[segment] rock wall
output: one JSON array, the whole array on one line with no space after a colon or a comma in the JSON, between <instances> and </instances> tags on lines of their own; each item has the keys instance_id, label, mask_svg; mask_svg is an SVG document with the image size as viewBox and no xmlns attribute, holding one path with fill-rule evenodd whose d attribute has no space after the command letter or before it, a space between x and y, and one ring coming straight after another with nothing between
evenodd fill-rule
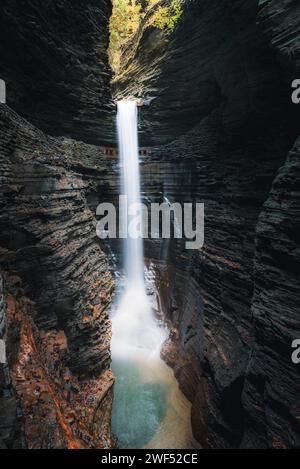
<instances>
[{"instance_id":1,"label":"rock wall","mask_svg":"<svg viewBox=\"0 0 300 469\"><path fill-rule=\"evenodd\" d=\"M282 72L278 72L277 56L270 52L270 34L277 43L276 37L284 26L290 31L296 27L291 47L296 54L298 5L293 4L280 9L275 17L272 10L268 16L274 19L276 36L273 31L274 25L268 23L261 9L263 26L257 24L258 0L221 1L215 0L186 0L184 14L173 35L166 35L163 31L150 27L139 31L131 55L129 50L123 61L123 66L116 80L116 96L141 97L151 102L151 106L145 106L140 116L140 131L141 143L154 145L170 142L196 125L216 107L223 106L223 124L230 129L244 125L263 122L270 109L274 109L275 96L279 110L289 101L290 85L284 80L293 77L293 67L286 64ZM264 28L268 28L267 35L262 34ZM286 15L293 16L292 24ZM287 51L287 44L281 46Z\"/></svg>"},{"instance_id":2,"label":"rock wall","mask_svg":"<svg viewBox=\"0 0 300 469\"><path fill-rule=\"evenodd\" d=\"M1 58L0 77L7 82L7 104L39 128L52 135L67 136L91 143L110 142L114 140L114 123L111 119L112 115L112 106L110 88L111 71L109 67L107 50L109 37L108 24L111 13L111 0L89 0L83 2L79 0L57 0L41 2L37 0L2 0L0 7L0 54Z\"/></svg>"},{"instance_id":3,"label":"rock wall","mask_svg":"<svg viewBox=\"0 0 300 469\"><path fill-rule=\"evenodd\" d=\"M297 2L209 1L186 1L184 18L171 38L152 28L139 32L139 42L120 74L117 95L136 96L152 99L150 106L142 108L140 115L141 141L154 144L151 157L142 167L145 200L196 201L205 203L205 245L201 251L186 251L181 241L146 241L147 258L156 265L162 304L172 327L171 339L162 352L173 367L183 389L193 403L192 420L195 437L207 448L251 447L258 448L300 447L296 395L299 384L297 370L291 361L291 341L300 329L296 319L298 298L297 256L294 243L297 230L296 150L278 179L276 175L299 133L299 108L291 104L291 82L297 75L299 60L299 6ZM293 256L288 263L287 246L292 248Z\"/></svg>"},{"instance_id":4,"label":"rock wall","mask_svg":"<svg viewBox=\"0 0 300 469\"><path fill-rule=\"evenodd\" d=\"M270 447L282 449L300 447L299 407L297 397L299 385L299 371L291 359L291 343L299 336L300 328L298 312L300 284L299 279L299 253L297 235L299 224L299 138L298 138L272 184L272 188L260 214L256 231L256 245L254 265L254 293L252 301L252 309L255 331L255 342L248 366L243 394L243 400L246 416L246 429L242 443L243 447ZM282 73L288 73L292 68L294 77L299 77L300 39L300 6L296 2L280 1L265 2L265 8L260 12L259 20L283 68ZM299 118L297 113L296 120L298 126Z\"/></svg>"},{"instance_id":5,"label":"rock wall","mask_svg":"<svg viewBox=\"0 0 300 469\"><path fill-rule=\"evenodd\" d=\"M0 239L1 274L4 280L1 292L0 340L4 339L7 359L0 367L0 443L5 447L52 448L100 448L113 446L110 430L113 376L110 371L110 344L111 328L108 312L114 288L106 257L96 237L96 219L92 210L95 193L106 194L112 171L112 163L101 148L80 142L110 143L114 138L114 116L110 90L111 72L108 63L108 24L111 12L111 2L96 0L82 2L65 0L41 2L31 1L2 1L0 8L0 78L7 82L7 104L0 107L1 232Z\"/></svg>"},{"instance_id":6,"label":"rock wall","mask_svg":"<svg viewBox=\"0 0 300 469\"><path fill-rule=\"evenodd\" d=\"M97 244L94 214L89 210L86 199L86 193L92 190L98 175L106 170L101 165L101 152L99 148L64 139L58 140L46 136L3 106L1 110L1 134L2 188L1 243L8 270L13 270L28 282L32 298L37 302L40 313L37 320L43 328L62 325L67 329L73 370L90 373L96 372L106 367L109 360L108 344L101 350L98 345L101 340L101 322L106 318L101 308L93 310L94 303L100 304L99 292L103 289L109 292L112 286L105 257ZM84 342L88 333L95 342L94 346ZM85 315L91 319L84 327L82 320ZM109 297L102 299L103 307L109 303ZM88 171L94 175L93 179L88 178ZM78 325L75 318L78 314ZM90 350L86 353L85 346Z\"/></svg>"},{"instance_id":7,"label":"rock wall","mask_svg":"<svg viewBox=\"0 0 300 469\"><path fill-rule=\"evenodd\" d=\"M257 237L254 268L255 283L252 304L255 332L255 341L247 371L243 399L246 412L246 430L243 440L243 446L273 447L282 449L300 446L299 407L298 395L299 383L299 371L291 359L291 344L299 335L299 316L298 312L300 288L299 267L299 241L298 237L299 213L300 143L298 139L274 181L268 198L259 217L257 228Z\"/></svg>"},{"instance_id":8,"label":"rock wall","mask_svg":"<svg viewBox=\"0 0 300 469\"><path fill-rule=\"evenodd\" d=\"M299 294L297 233L298 215L299 143L285 160L299 133L299 109L290 103L290 83L299 70L299 6L296 1L218 0L186 0L183 19L171 37L154 28L140 28L115 83L116 96L144 97L152 103L140 111L141 144L152 144L151 157L143 159L142 176L144 200L196 201L205 203L205 245L202 251L187 251L182 241L146 241L146 258L155 265L161 302L172 331L163 353L166 360L173 366L181 386L193 405L192 420L195 437L207 448L248 447L299 447L298 373L290 358L290 344L300 326L297 317ZM110 423L113 378L110 371L110 324L107 313L114 287L103 249L96 238L94 210L99 201L114 201L118 193L117 182L118 164L93 144L113 142L113 119L107 53L109 1L90 0L83 3L65 0L47 2L1 1L0 12L0 77L7 81L9 106L0 106L0 164L1 178L0 253L1 263L0 340L4 340L8 362L0 365L0 445L6 447L80 448L112 446Z\"/></svg>"},{"instance_id":9,"label":"rock wall","mask_svg":"<svg viewBox=\"0 0 300 469\"><path fill-rule=\"evenodd\" d=\"M1 274L0 283L0 355L0 413L1 417L0 426L0 448L4 449L8 447L17 447L21 444L18 438L18 432L20 428L17 416L17 404L13 389L7 360L8 350L7 342L8 336L8 328L6 310L6 294L3 276Z\"/></svg>"},{"instance_id":10,"label":"rock wall","mask_svg":"<svg viewBox=\"0 0 300 469\"><path fill-rule=\"evenodd\" d=\"M63 138L58 140L47 136L22 119L6 106L1 106L0 113L1 124L0 139L1 171L1 266L7 278L7 283L19 286L17 293L13 290L9 295L12 311L10 315L11 333L18 338L10 367L14 378L14 384L21 407L26 414L25 422L25 441L29 447L72 446L72 437L60 440L52 435L50 418L45 421L46 435L42 432L26 428L26 424L31 415L38 419L39 414L32 409L53 394L67 393L67 401L79 419L86 420L90 429L92 416L83 414L87 399L92 395L99 408L106 379L112 386L113 380L107 375L110 365L110 341L111 331L108 312L114 287L108 268L106 256L100 248L96 237L95 218L87 203L88 193L95 191L107 169L101 165L102 149ZM109 423L102 422L108 426L107 434L102 439L91 432L85 436L83 445L92 446L109 444ZM65 383L72 383L76 397L73 402ZM21 386L32 384L35 393ZM34 404L35 396L44 395L40 402ZM64 401L57 398L61 410ZM45 381L54 383L43 388ZM51 413L60 419L54 408ZM76 383L79 378L84 384ZM97 438L103 442L97 445ZM62 342L57 334L63 336ZM48 391L54 387L56 391Z\"/></svg>"},{"instance_id":11,"label":"rock wall","mask_svg":"<svg viewBox=\"0 0 300 469\"><path fill-rule=\"evenodd\" d=\"M163 306L174 329L173 337L179 349L175 369L178 378L193 404L192 412L195 436L206 446L217 447L240 446L244 428L242 394L245 376L254 340L253 318L251 308L254 282L253 261L255 250L255 231L258 217L278 167L283 160L286 150L285 135L275 134L273 130L264 133L265 143L256 140L256 131L243 133L238 140L222 128L220 115L217 110L192 131L167 146L152 151L152 161L145 164L143 168L144 192L153 199L162 201L165 197L171 202L200 202L205 204L205 245L201 251L187 251L182 241L160 242L153 246L153 241L146 241L146 255L157 265L158 281Z\"/></svg>"}]
</instances>

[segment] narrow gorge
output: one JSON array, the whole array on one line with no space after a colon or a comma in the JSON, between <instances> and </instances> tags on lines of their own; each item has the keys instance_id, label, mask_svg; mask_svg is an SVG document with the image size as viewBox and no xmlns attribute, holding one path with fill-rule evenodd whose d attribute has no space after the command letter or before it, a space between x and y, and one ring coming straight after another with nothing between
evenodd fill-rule
<instances>
[{"instance_id":1,"label":"narrow gorge","mask_svg":"<svg viewBox=\"0 0 300 469\"><path fill-rule=\"evenodd\" d=\"M141 4L138 23L112 59L112 17L116 3L109 0L2 0L0 6L0 79L6 83L6 102L0 104L1 213L0 218L0 449L66 449L161 448L180 449L300 449L299 365L292 362L293 342L300 339L300 262L299 239L300 211L300 104L292 103L292 82L300 77L300 5L298 0L172 0L129 2L131 7ZM123 182L136 203L205 204L204 246L200 249L187 250L185 239L150 237L125 249L123 239L99 239L97 208L102 203L118 205L122 172L134 154L124 179L138 170L138 177ZM122 101L137 115L139 158L137 144L125 155L121 136L118 143L116 120ZM155 350L154 342L159 345L155 366L142 357L142 349ZM124 140L133 141L126 108ZM118 361L126 345L132 355L130 364ZM124 290L124 267L131 286ZM172 7L174 16L165 18ZM134 264L128 272L128 259Z\"/></svg>"}]
</instances>

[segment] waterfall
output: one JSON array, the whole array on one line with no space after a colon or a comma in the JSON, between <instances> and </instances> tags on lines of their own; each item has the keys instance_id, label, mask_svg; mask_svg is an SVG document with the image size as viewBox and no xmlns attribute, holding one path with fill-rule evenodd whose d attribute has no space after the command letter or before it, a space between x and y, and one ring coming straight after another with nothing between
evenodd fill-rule
<instances>
[{"instance_id":1,"label":"waterfall","mask_svg":"<svg viewBox=\"0 0 300 469\"><path fill-rule=\"evenodd\" d=\"M137 119L137 107L135 101L119 101L118 106L117 122L120 158L122 175L122 195L127 195L127 207L122 207L125 213L121 213L121 218L127 229L133 221L140 227L138 232L133 237L128 234L123 243L123 249L125 278L125 290L120 299L115 313L112 318L113 333L112 340L112 352L113 360L147 360L159 356L162 344L166 337L166 331L155 320L149 299L147 295L144 277L144 266L141 211L137 214L132 215L128 213L130 207L138 207L141 203Z\"/></svg>"},{"instance_id":2,"label":"waterfall","mask_svg":"<svg viewBox=\"0 0 300 469\"><path fill-rule=\"evenodd\" d=\"M122 232L125 233L132 224L136 227L135 234L130 231L123 243L123 254L125 279L124 288L117 300L112 315L112 369L116 377L112 418L112 430L118 439L118 448L192 448L191 443L192 437L190 425L191 406L181 392L173 373L160 357L160 350L167 336L167 329L161 326L155 317L152 306L155 301L155 288L151 287L151 275L144 276L145 269L144 264L141 209L135 213L130 211L131 206L140 207L141 199L136 102L120 101L118 105L117 121L121 174L121 194L127 196L127 206L121 205Z\"/></svg>"},{"instance_id":3,"label":"waterfall","mask_svg":"<svg viewBox=\"0 0 300 469\"><path fill-rule=\"evenodd\" d=\"M126 213L121 214L123 225L128 225L122 227L125 232L133 218L137 219L135 224L140 227L140 232L137 232L135 239L128 235L125 239L124 248L125 270L128 285L138 288L143 288L144 282L143 240L141 235L142 225L142 221L140 212L133 217L128 215L128 207L141 206L139 163L138 137L137 128L137 107L135 101L119 101L118 106L117 123L120 159L122 171L122 193L127 196L127 208Z\"/></svg>"}]
</instances>

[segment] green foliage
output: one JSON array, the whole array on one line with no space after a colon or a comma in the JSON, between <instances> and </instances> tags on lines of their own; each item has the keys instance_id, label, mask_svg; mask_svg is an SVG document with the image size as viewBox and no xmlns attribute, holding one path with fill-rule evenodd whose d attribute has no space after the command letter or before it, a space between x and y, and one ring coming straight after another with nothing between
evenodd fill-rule
<instances>
[{"instance_id":1,"label":"green foliage","mask_svg":"<svg viewBox=\"0 0 300 469\"><path fill-rule=\"evenodd\" d=\"M119 65L119 59L121 48L132 36L137 29L141 18L141 3L137 0L113 0L113 12L110 21L110 43L109 52L111 65L113 69L117 69Z\"/></svg>"},{"instance_id":2,"label":"green foliage","mask_svg":"<svg viewBox=\"0 0 300 469\"><path fill-rule=\"evenodd\" d=\"M151 19L151 24L158 28L163 30L167 30L169 33L173 32L183 13L183 8L181 0L171 0L170 4L169 6L159 7Z\"/></svg>"},{"instance_id":3,"label":"green foliage","mask_svg":"<svg viewBox=\"0 0 300 469\"><path fill-rule=\"evenodd\" d=\"M137 30L141 21L149 11L152 8L157 4L159 0L113 0L113 11L110 22L110 42L109 53L111 66L116 72L120 64L120 57L123 46L127 43ZM150 17L147 24L152 25L169 33L173 32L183 13L182 0L168 0L167 5L158 7Z\"/></svg>"}]
</instances>

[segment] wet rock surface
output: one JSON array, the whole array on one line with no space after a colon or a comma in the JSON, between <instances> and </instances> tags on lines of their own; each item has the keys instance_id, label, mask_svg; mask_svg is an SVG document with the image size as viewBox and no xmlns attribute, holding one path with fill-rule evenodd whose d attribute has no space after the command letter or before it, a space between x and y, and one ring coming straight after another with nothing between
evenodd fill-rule
<instances>
[{"instance_id":1,"label":"wet rock surface","mask_svg":"<svg viewBox=\"0 0 300 469\"><path fill-rule=\"evenodd\" d=\"M144 201L199 202L205 203L205 245L201 251L187 251L182 241L146 241L146 256L156 263L161 302L172 329L171 339L163 351L164 358L173 366L182 388L193 404L192 417L194 436L207 448L251 447L263 448L300 447L296 397L299 386L299 372L291 360L291 341L299 335L299 322L296 318L299 301L296 245L298 217L298 193L295 187L297 177L298 145L285 163L287 155L299 133L299 109L291 104L291 81L296 78L299 64L299 5L295 2L274 1L187 2L185 15L173 37L168 38L160 31L149 29L139 33L139 40L118 78L120 95L154 98L149 106L140 110L141 142L172 142L166 145L152 147L150 156L142 165Z\"/></svg>"},{"instance_id":2,"label":"wet rock surface","mask_svg":"<svg viewBox=\"0 0 300 469\"><path fill-rule=\"evenodd\" d=\"M72 2L68 0L44 2L28 1L2 1L0 8L0 51L1 55L0 78L6 80L8 105L1 105L0 114L1 233L0 238L1 269L7 286L1 304L0 337L5 343L7 363L0 365L1 419L0 438L1 446L11 447L50 448L105 447L113 444L110 438L110 424L113 378L110 371L110 348L111 326L108 313L114 288L106 257L96 237L96 219L92 210L95 193L107 192L108 170L113 164L101 149L78 141L105 143L114 140L114 115L110 89L111 71L108 64L108 23L111 12L111 1ZM56 139L48 135L64 136ZM74 135L78 140L69 140Z\"/></svg>"},{"instance_id":3,"label":"wet rock surface","mask_svg":"<svg viewBox=\"0 0 300 469\"><path fill-rule=\"evenodd\" d=\"M50 446L69 447L72 443L73 429L69 430L63 439L51 433L51 419L47 414L57 413L55 402L62 400L59 406L64 420L63 399L65 387L59 391L64 372L57 365L62 359L62 368L67 370L76 385L78 379L83 381L78 390L79 402L74 402L76 414L84 413L86 389L91 388L90 394L97 396L110 367L110 348L111 326L108 313L114 286L108 267L106 256L100 247L96 235L96 220L88 205L87 198L101 183L101 175L108 171L101 164L102 149L65 139L57 139L47 136L22 119L6 106L2 106L0 111L1 128L0 135L1 175L2 179L1 192L1 222L0 253L2 269L18 277L22 283L23 295L35 305L29 312L20 305L10 314L12 325L16 320L17 311L21 311L20 326L16 341L18 349L14 369L10 366L16 395L25 414L25 443L31 447L48 445L39 434L37 421L32 422L34 429L26 430L32 418L37 419L39 414L32 412L36 405L34 390L29 387L39 386L39 380L44 382L44 397L40 414L45 416L45 431L50 430ZM56 334L64 334L63 358L55 355ZM107 412L99 407L93 414L95 428L102 424L102 419L97 420L96 415L104 411L107 429L109 426L109 406ZM97 446L97 441L89 435L87 445ZM85 417L92 426L92 414ZM10 332L14 337L16 328L12 326ZM53 391L55 398L46 390L50 387ZM58 372L58 383L53 386ZM39 376L35 384L34 373ZM112 396L110 390L109 399L111 405ZM110 441L107 435L105 441Z\"/></svg>"},{"instance_id":4,"label":"wet rock surface","mask_svg":"<svg viewBox=\"0 0 300 469\"><path fill-rule=\"evenodd\" d=\"M195 436L204 446L217 447L239 447L244 429L242 395L245 376L255 339L255 332L251 308L254 282L253 261L255 253L255 230L261 207L268 195L268 190L285 155L286 147L281 145L283 136L269 134L269 144L255 143L256 134L246 135L239 141L220 132L220 117L217 111L190 133L157 152L153 149L152 159L143 166L144 191L148 196L161 201L165 198L172 202L199 202L205 204L205 245L201 251L187 251L183 241L146 241L146 255L156 261L158 285L161 295L161 302L175 330L174 343L181 358L175 361L175 372L185 392L193 404L192 416Z\"/></svg>"},{"instance_id":5,"label":"wet rock surface","mask_svg":"<svg viewBox=\"0 0 300 469\"><path fill-rule=\"evenodd\" d=\"M84 173L88 170L89 151L100 156L101 150L68 140L56 140L48 137L21 119L7 108L1 107L1 124L2 193L1 240L3 265L10 270L14 270L27 284L31 297L37 304L39 313L36 321L44 328L63 326L66 332L73 369L83 374L96 373L110 364L109 343L110 325L107 312L113 288L113 284L107 268L107 259L98 244L96 235L95 218L88 206L86 198L89 190L93 190L93 180L87 180ZM97 175L97 165L92 165L94 174ZM100 174L104 171L99 162L98 170ZM85 160L81 161L81 154L85 154ZM90 339L87 350L84 345ZM83 175L78 171L81 164ZM75 165L75 172L70 168Z\"/></svg>"},{"instance_id":6,"label":"wet rock surface","mask_svg":"<svg viewBox=\"0 0 300 469\"><path fill-rule=\"evenodd\" d=\"M53 329L45 331L37 328L33 320L36 314L34 303L24 295L21 279L16 282L16 277L5 276L8 287L7 302L7 313L8 331L10 335L9 346L9 367L22 425L24 446L31 449L75 449L111 447L110 424L110 417L112 402L112 387L114 380L112 373L108 370L94 379L78 379L67 366L68 342L63 330Z\"/></svg>"}]
</instances>

